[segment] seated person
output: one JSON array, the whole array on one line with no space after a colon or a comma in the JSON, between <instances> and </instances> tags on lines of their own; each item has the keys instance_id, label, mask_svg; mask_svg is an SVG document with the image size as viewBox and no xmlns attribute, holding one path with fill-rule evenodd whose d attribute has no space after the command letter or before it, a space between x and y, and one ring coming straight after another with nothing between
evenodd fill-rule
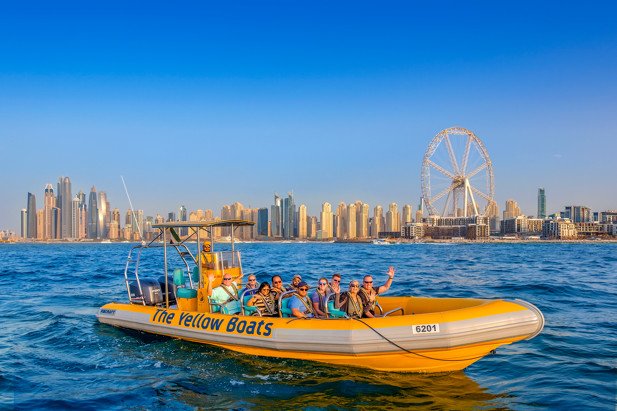
<instances>
[{"instance_id":1,"label":"seated person","mask_svg":"<svg viewBox=\"0 0 617 411\"><path fill-rule=\"evenodd\" d=\"M288 306L292 312L292 315L297 318L310 318L314 317L314 313L311 301L307 296L308 290L308 284L302 281L298 285L297 292L293 294L288 304Z\"/></svg>"},{"instance_id":2,"label":"seated person","mask_svg":"<svg viewBox=\"0 0 617 411\"><path fill-rule=\"evenodd\" d=\"M340 294L340 289L341 275L338 273L334 273L332 276L330 284L328 286L328 293Z\"/></svg>"},{"instance_id":3,"label":"seated person","mask_svg":"<svg viewBox=\"0 0 617 411\"><path fill-rule=\"evenodd\" d=\"M295 274L293 277L291 284L291 287L296 290L297 290L298 285L302 280L301 276L299 274Z\"/></svg>"},{"instance_id":4,"label":"seated person","mask_svg":"<svg viewBox=\"0 0 617 411\"><path fill-rule=\"evenodd\" d=\"M364 311L363 317L367 317L370 318L375 317L375 304L377 295L378 295L386 291L390 288L395 272L394 267L390 266L387 273L389 278L384 285L373 287L373 277L369 275L364 276L363 285L360 291L359 295L362 300Z\"/></svg>"},{"instance_id":5,"label":"seated person","mask_svg":"<svg viewBox=\"0 0 617 411\"><path fill-rule=\"evenodd\" d=\"M270 316L268 317L278 316L275 301L272 297L270 292L271 288L268 282L262 282L260 285L258 290L248 302L247 305L257 307L262 316Z\"/></svg>"},{"instance_id":6,"label":"seated person","mask_svg":"<svg viewBox=\"0 0 617 411\"><path fill-rule=\"evenodd\" d=\"M216 303L220 304L229 302L230 301L238 301L239 299L237 286L232 280L231 274L226 273L223 275L222 284L212 290L212 285L215 279L215 275L211 273L208 277L207 295Z\"/></svg>"},{"instance_id":7,"label":"seated person","mask_svg":"<svg viewBox=\"0 0 617 411\"><path fill-rule=\"evenodd\" d=\"M349 317L354 318L361 318L363 314L364 310L362 300L358 294L360 288L358 280L352 280L349 285L349 290L341 294L337 294L335 300L335 307L345 312Z\"/></svg>"},{"instance_id":8,"label":"seated person","mask_svg":"<svg viewBox=\"0 0 617 411\"><path fill-rule=\"evenodd\" d=\"M311 298L313 309L317 317L323 318L327 318L326 309L327 287L328 285L326 277L319 278L317 289L312 293Z\"/></svg>"},{"instance_id":9,"label":"seated person","mask_svg":"<svg viewBox=\"0 0 617 411\"><path fill-rule=\"evenodd\" d=\"M256 276L254 274L250 274L248 277L247 283L245 287L240 294L244 293L244 295L252 295L258 292Z\"/></svg>"},{"instance_id":10,"label":"seated person","mask_svg":"<svg viewBox=\"0 0 617 411\"><path fill-rule=\"evenodd\" d=\"M271 289L271 295L272 293L274 299L277 300L281 294L287 291L283 285L283 283L282 279L280 275L273 275L271 278L272 282Z\"/></svg>"}]
</instances>

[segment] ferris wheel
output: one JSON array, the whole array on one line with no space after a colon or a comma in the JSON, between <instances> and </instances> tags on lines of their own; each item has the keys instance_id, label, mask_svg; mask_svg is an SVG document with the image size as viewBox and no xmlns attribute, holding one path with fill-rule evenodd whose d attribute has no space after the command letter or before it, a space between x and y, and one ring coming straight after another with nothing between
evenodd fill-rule
<instances>
[{"instance_id":1,"label":"ferris wheel","mask_svg":"<svg viewBox=\"0 0 617 411\"><path fill-rule=\"evenodd\" d=\"M466 217L474 215L490 215L496 212L492 164L486 148L480 139L472 131L459 127L453 127L441 131L433 139L429 145L423 159L421 177L422 197L429 214L436 215L458 217Z\"/></svg>"}]
</instances>

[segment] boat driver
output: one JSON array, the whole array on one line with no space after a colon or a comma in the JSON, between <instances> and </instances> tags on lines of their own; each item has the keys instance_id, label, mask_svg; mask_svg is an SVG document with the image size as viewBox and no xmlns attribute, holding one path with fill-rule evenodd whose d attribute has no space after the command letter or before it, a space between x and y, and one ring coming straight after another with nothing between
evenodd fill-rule
<instances>
[{"instance_id":1,"label":"boat driver","mask_svg":"<svg viewBox=\"0 0 617 411\"><path fill-rule=\"evenodd\" d=\"M308 284L303 281L298 284L297 292L293 294L287 306L292 310L292 315L297 318L310 318L314 317L314 313L311 300L307 297L308 289Z\"/></svg>"},{"instance_id":2,"label":"boat driver","mask_svg":"<svg viewBox=\"0 0 617 411\"><path fill-rule=\"evenodd\" d=\"M373 286L373 277L369 275L364 276L363 284L358 295L360 296L364 308L363 317L371 318L375 317L375 304L377 295L381 294L387 291L390 287L395 274L395 270L393 266L390 266L388 272L388 279L383 286Z\"/></svg>"},{"instance_id":3,"label":"boat driver","mask_svg":"<svg viewBox=\"0 0 617 411\"><path fill-rule=\"evenodd\" d=\"M216 253L211 252L212 246L211 248L211 243L207 241L205 241L202 248L203 252L202 253L202 262L204 265L206 269L216 269Z\"/></svg>"}]
</instances>

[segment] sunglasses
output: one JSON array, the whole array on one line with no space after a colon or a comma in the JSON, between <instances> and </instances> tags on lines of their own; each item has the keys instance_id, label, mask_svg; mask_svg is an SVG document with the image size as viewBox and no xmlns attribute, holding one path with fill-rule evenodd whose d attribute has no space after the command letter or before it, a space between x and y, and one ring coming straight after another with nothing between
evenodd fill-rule
<instances>
[{"instance_id":1,"label":"sunglasses","mask_svg":"<svg viewBox=\"0 0 617 411\"><path fill-rule=\"evenodd\" d=\"M256 279L250 279L247 281L252 282L256 281Z\"/></svg>"},{"instance_id":2,"label":"sunglasses","mask_svg":"<svg viewBox=\"0 0 617 411\"><path fill-rule=\"evenodd\" d=\"M278 280L280 281L274 281L275 285L277 283L282 283L282 281Z\"/></svg>"},{"instance_id":3,"label":"sunglasses","mask_svg":"<svg viewBox=\"0 0 617 411\"><path fill-rule=\"evenodd\" d=\"M340 279L334 279L331 281L335 282L340 283Z\"/></svg>"},{"instance_id":4,"label":"sunglasses","mask_svg":"<svg viewBox=\"0 0 617 411\"><path fill-rule=\"evenodd\" d=\"M350 285L350 288L359 288L359 285L355 284L356 285Z\"/></svg>"},{"instance_id":5,"label":"sunglasses","mask_svg":"<svg viewBox=\"0 0 617 411\"><path fill-rule=\"evenodd\" d=\"M369 283L373 283L373 281L364 281L364 283L371 284Z\"/></svg>"},{"instance_id":6,"label":"sunglasses","mask_svg":"<svg viewBox=\"0 0 617 411\"><path fill-rule=\"evenodd\" d=\"M308 288L302 287L297 289L300 291L308 291Z\"/></svg>"},{"instance_id":7,"label":"sunglasses","mask_svg":"<svg viewBox=\"0 0 617 411\"><path fill-rule=\"evenodd\" d=\"M320 282L319 285L327 285L327 283L325 282Z\"/></svg>"},{"instance_id":8,"label":"sunglasses","mask_svg":"<svg viewBox=\"0 0 617 411\"><path fill-rule=\"evenodd\" d=\"M229 277L225 277L225 278L222 279L224 280L230 280L233 278Z\"/></svg>"}]
</instances>

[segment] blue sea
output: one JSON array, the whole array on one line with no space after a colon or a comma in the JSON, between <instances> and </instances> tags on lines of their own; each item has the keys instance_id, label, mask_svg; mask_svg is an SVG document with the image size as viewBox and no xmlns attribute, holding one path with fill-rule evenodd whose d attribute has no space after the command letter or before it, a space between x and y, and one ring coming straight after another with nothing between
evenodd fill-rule
<instances>
[{"instance_id":1,"label":"blue sea","mask_svg":"<svg viewBox=\"0 0 617 411\"><path fill-rule=\"evenodd\" d=\"M235 246L241 251L245 273L256 272L260 281L277 272L289 281L295 272L314 283L319 277L341 272L344 282L371 273L377 282L385 281L388 265L396 267L396 277L388 294L443 297L520 298L539 306L546 318L545 330L535 339L506 346L462 371L433 375L386 373L294 360L255 357L198 344L122 330L98 323L95 314L100 306L111 301L126 301L127 295L123 275L125 260L131 244L26 244L0 245L0 354L0 409L179 409L429 409L513 409L616 410L617 369L617 244L409 244L378 246L370 244L246 243ZM154 276L162 275L160 249L143 266Z\"/></svg>"}]
</instances>

